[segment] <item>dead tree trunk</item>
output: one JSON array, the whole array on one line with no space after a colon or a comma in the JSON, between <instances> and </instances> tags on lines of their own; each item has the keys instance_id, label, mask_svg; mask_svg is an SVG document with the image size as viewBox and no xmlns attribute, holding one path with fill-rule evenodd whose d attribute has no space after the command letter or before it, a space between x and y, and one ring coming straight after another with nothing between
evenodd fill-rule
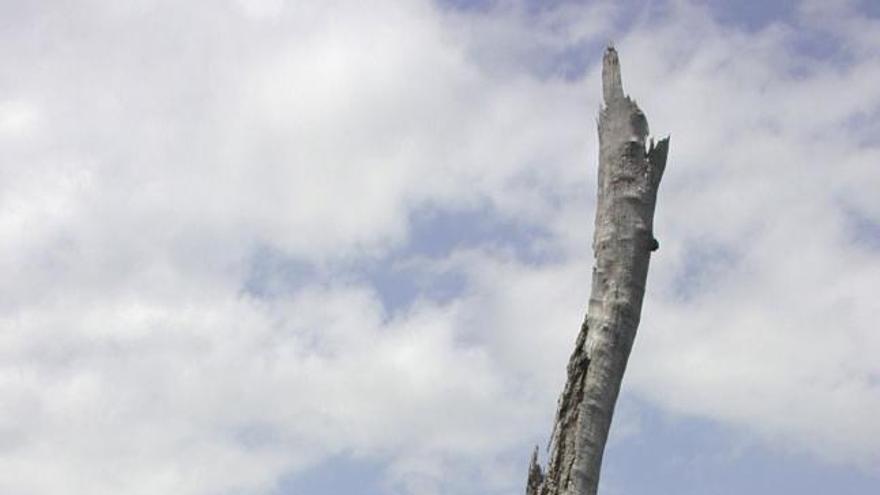
<instances>
[{"instance_id":1,"label":"dead tree trunk","mask_svg":"<svg viewBox=\"0 0 880 495\"><path fill-rule=\"evenodd\" d=\"M598 201L596 211L593 246L595 261L588 310L567 369L567 382L559 400L546 473L542 471L534 454L528 477L527 495L596 495L602 458L618 393L639 322L650 256L659 246L653 235L653 221L657 191L665 167L668 148L668 138L646 146L648 131L647 120L634 101L623 93L618 56L614 48L609 47L604 54L602 72L604 104L598 123L599 141Z\"/></svg>"}]
</instances>

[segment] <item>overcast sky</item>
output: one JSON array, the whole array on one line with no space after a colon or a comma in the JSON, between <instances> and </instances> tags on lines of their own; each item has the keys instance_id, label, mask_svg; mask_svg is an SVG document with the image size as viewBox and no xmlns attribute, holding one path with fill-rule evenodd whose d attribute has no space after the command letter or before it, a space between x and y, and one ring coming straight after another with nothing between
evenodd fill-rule
<instances>
[{"instance_id":1,"label":"overcast sky","mask_svg":"<svg viewBox=\"0 0 880 495\"><path fill-rule=\"evenodd\" d=\"M597 158L596 119L600 104L599 59L609 40L620 52L625 90L637 99L657 136L671 135L671 150L654 223L661 248L652 258L645 306L606 456L601 492L606 495L875 495L880 492L880 9L874 0L764 2L464 0L15 1L0 1L0 493L20 495L494 495L523 493L531 447L547 443L566 364L588 301Z\"/></svg>"}]
</instances>

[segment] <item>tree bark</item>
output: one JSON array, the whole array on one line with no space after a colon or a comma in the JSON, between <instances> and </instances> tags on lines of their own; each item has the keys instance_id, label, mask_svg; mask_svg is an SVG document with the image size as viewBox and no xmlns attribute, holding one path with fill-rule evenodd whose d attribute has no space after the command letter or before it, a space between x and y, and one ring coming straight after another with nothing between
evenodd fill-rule
<instances>
[{"instance_id":1,"label":"tree bark","mask_svg":"<svg viewBox=\"0 0 880 495\"><path fill-rule=\"evenodd\" d=\"M645 146L648 130L647 120L634 101L624 94L617 51L610 46L604 54L602 71L604 104L598 122L599 144L598 192L593 245L595 262L588 310L567 369L567 382L559 400L546 472L541 469L534 454L528 476L527 495L596 495L603 454L620 386L639 323L650 257L659 245L653 234L653 221L658 187L665 168L669 138Z\"/></svg>"}]
</instances>

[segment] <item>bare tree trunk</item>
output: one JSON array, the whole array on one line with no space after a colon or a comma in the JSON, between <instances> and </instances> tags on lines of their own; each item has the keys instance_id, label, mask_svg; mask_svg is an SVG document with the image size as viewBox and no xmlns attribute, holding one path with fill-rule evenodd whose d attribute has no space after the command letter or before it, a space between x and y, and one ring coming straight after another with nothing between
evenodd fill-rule
<instances>
[{"instance_id":1,"label":"bare tree trunk","mask_svg":"<svg viewBox=\"0 0 880 495\"><path fill-rule=\"evenodd\" d=\"M546 473L538 466L536 454L532 457L526 495L596 495L602 458L618 393L639 322L650 256L659 246L653 235L653 221L657 191L665 167L668 148L668 138L646 146L648 127L646 118L636 104L623 91L617 52L610 46L604 54L602 71L604 104L598 126L600 149L599 155L598 194L593 245L595 261L588 310L567 369L568 379L559 401Z\"/></svg>"}]
</instances>

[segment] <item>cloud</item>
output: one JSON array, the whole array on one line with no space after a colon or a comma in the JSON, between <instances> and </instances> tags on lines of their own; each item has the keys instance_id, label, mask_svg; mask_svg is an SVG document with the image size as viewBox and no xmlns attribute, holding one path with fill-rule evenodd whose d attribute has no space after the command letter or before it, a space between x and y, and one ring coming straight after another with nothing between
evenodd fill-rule
<instances>
[{"instance_id":1,"label":"cloud","mask_svg":"<svg viewBox=\"0 0 880 495\"><path fill-rule=\"evenodd\" d=\"M673 1L633 20L611 3L531 9L514 1L465 12L431 3L339 2L312 5L272 2L91 4L16 10L16 25L1 29L3 65L18 77L0 80L0 150L9 160L0 170L0 373L0 452L0 491L19 493L271 493L280 480L340 454L369 459L384 466L389 493L500 493L519 488L530 445L545 439L570 348L588 296L598 77L595 56L612 35L623 55L626 90L637 96L658 134L672 133L672 153L658 208L657 232L662 248L654 260L643 322L625 387L666 411L731 424L760 434L767 444L853 465L876 466L880 371L872 357L880 347L871 323L876 320L876 226L880 221L876 187L877 141L866 131L877 127L877 45L870 20L845 12L823 28L847 57L828 59L798 47L817 31L815 8L805 4L796 19L749 32L716 23L709 10ZM407 304L394 305L366 266L408 277ZM443 276L457 281L449 291L430 291ZM468 222L477 226L465 236L455 226Z\"/></svg>"},{"instance_id":2,"label":"cloud","mask_svg":"<svg viewBox=\"0 0 880 495\"><path fill-rule=\"evenodd\" d=\"M671 410L746 426L772 438L771 445L807 450L823 458L876 467L879 434L867 416L877 414L880 397L874 378L878 368L866 358L880 343L872 336L877 307L868 295L876 285L876 250L859 241L845 209L853 207L877 223L877 202L868 185L876 180L876 146L865 144L858 128L848 124L855 116L873 112L880 101L880 94L867 81L876 80L876 50L868 56L860 51L867 38L847 31L836 32L852 61L841 66L837 60L816 59L793 50L801 34L789 26L773 26L748 37L700 21L701 11L684 9L674 23L624 40L621 51L637 54L630 61L643 94L653 122L671 122L674 150L656 226L667 255L658 257L652 282L656 295L647 301L644 327L633 360L629 384ZM640 57L649 53L658 60L669 60L676 45L662 43L681 35L693 22L703 25L701 47L678 57L673 67ZM699 251L719 254L689 269ZM664 81L662 86L649 87L645 81Z\"/></svg>"}]
</instances>

